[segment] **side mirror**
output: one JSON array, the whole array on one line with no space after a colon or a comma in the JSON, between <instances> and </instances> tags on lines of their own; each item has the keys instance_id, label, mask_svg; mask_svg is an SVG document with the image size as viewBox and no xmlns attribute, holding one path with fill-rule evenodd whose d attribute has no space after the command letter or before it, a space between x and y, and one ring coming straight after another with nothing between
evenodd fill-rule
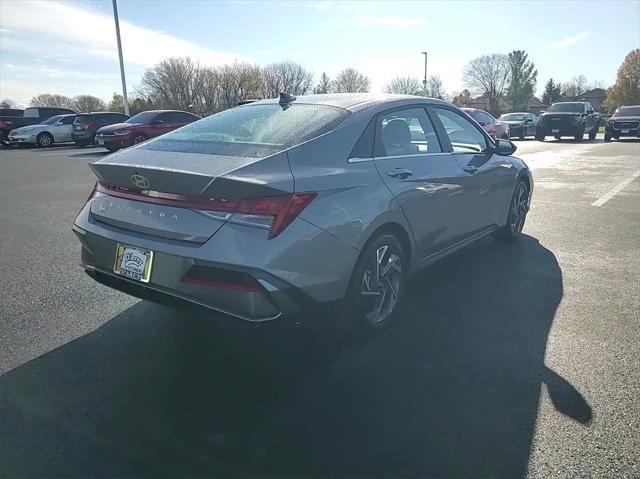
<instances>
[{"instance_id":1,"label":"side mirror","mask_svg":"<svg viewBox=\"0 0 640 479\"><path fill-rule=\"evenodd\" d=\"M517 149L516 145L509 140L497 139L495 142L494 152L499 155L506 156L512 155Z\"/></svg>"}]
</instances>

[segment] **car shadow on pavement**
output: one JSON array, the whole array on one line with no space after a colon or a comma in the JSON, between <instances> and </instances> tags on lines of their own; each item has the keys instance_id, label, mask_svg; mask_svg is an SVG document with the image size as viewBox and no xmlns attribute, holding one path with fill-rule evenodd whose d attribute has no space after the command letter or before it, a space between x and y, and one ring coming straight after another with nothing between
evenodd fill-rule
<instances>
[{"instance_id":1,"label":"car shadow on pavement","mask_svg":"<svg viewBox=\"0 0 640 479\"><path fill-rule=\"evenodd\" d=\"M379 336L356 340L339 336L318 317L301 327L236 328L141 301L92 332L12 370L0 378L0 475L26 477L240 477L523 477L526 473L543 383L559 416L588 426L593 414L587 402L564 378L544 365L547 337L563 293L562 274L554 254L532 238L526 236L508 245L487 239L443 261L412 279L402 320Z\"/></svg>"}]
</instances>

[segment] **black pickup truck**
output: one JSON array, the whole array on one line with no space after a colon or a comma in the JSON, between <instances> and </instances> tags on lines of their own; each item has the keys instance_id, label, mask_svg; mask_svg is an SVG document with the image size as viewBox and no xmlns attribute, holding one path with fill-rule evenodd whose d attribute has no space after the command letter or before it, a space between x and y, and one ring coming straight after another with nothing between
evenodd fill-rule
<instances>
[{"instance_id":1,"label":"black pickup truck","mask_svg":"<svg viewBox=\"0 0 640 479\"><path fill-rule=\"evenodd\" d=\"M539 141L543 141L546 136L554 136L557 140L564 136L571 136L577 141L582 141L584 134L587 133L590 140L595 139L599 127L601 116L598 112L595 112L590 102L559 102L551 105L548 110L539 116L535 138Z\"/></svg>"},{"instance_id":2,"label":"black pickup truck","mask_svg":"<svg viewBox=\"0 0 640 479\"><path fill-rule=\"evenodd\" d=\"M8 135L10 131L24 126L38 124L55 115L68 114L76 113L74 111L66 108L50 107L29 107L24 110L10 109L4 110L0 110L0 143L5 144Z\"/></svg>"}]
</instances>

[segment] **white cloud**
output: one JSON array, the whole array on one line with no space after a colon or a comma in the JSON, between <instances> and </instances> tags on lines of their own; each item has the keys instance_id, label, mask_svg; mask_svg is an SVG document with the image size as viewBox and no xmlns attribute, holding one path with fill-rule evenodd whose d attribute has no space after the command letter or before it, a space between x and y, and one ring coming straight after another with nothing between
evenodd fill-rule
<instances>
[{"instance_id":1,"label":"white cloud","mask_svg":"<svg viewBox=\"0 0 640 479\"><path fill-rule=\"evenodd\" d=\"M378 17L364 16L358 18L355 23L360 26L420 26L425 24L423 17Z\"/></svg>"},{"instance_id":2,"label":"white cloud","mask_svg":"<svg viewBox=\"0 0 640 479\"><path fill-rule=\"evenodd\" d=\"M22 1L19 9L14 2L0 2L0 15L3 25L0 49L4 51L30 54L35 55L42 54L45 45L48 52L54 51L69 57L86 56L102 57L106 59L117 60L117 49L112 15L77 7L78 4L69 4L58 1ZM234 61L240 57L211 50L169 34L138 26L128 21L120 21L124 57L126 63L144 66L150 66L167 57L187 55L205 64L219 64Z\"/></svg>"},{"instance_id":3,"label":"white cloud","mask_svg":"<svg viewBox=\"0 0 640 479\"><path fill-rule=\"evenodd\" d=\"M561 49L566 48L575 44L590 37L590 33L588 31L584 31L569 37L567 37L552 44L553 47Z\"/></svg>"}]
</instances>

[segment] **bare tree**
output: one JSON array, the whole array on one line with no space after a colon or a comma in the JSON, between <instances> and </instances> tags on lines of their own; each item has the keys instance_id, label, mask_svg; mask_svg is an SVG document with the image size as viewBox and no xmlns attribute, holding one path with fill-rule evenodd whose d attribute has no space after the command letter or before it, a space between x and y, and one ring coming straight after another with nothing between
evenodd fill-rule
<instances>
[{"instance_id":1,"label":"bare tree","mask_svg":"<svg viewBox=\"0 0 640 479\"><path fill-rule=\"evenodd\" d=\"M81 113L97 111L104 111L106 108L105 102L98 98L94 96L90 95L79 95L73 98L73 108L76 112Z\"/></svg>"},{"instance_id":2,"label":"bare tree","mask_svg":"<svg viewBox=\"0 0 640 479\"><path fill-rule=\"evenodd\" d=\"M209 71L205 82L207 93L212 93L207 104L207 112L213 112L236 106L239 101L252 98L261 98L262 82L261 70L259 66L247 63L236 63L229 65L224 65L213 72ZM214 104L213 91L216 91L217 103Z\"/></svg>"},{"instance_id":3,"label":"bare tree","mask_svg":"<svg viewBox=\"0 0 640 479\"><path fill-rule=\"evenodd\" d=\"M14 109L16 106L16 102L11 99L7 98L4 98L0 103L0 109Z\"/></svg>"},{"instance_id":4,"label":"bare tree","mask_svg":"<svg viewBox=\"0 0 640 479\"><path fill-rule=\"evenodd\" d=\"M337 93L350 93L369 92L370 88L370 81L368 77L352 68L347 68L339 73L334 83L334 91Z\"/></svg>"},{"instance_id":5,"label":"bare tree","mask_svg":"<svg viewBox=\"0 0 640 479\"><path fill-rule=\"evenodd\" d=\"M458 94L452 94L453 97L452 102L458 106L463 107L469 105L472 100L471 94L470 94L469 90L465 89L463 91Z\"/></svg>"},{"instance_id":6,"label":"bare tree","mask_svg":"<svg viewBox=\"0 0 640 479\"><path fill-rule=\"evenodd\" d=\"M509 75L509 65L507 55L494 53L489 55L480 56L472 60L464 69L464 84L474 91L486 97L489 105L489 109L492 113L496 113L499 108L499 101L505 90Z\"/></svg>"},{"instance_id":7,"label":"bare tree","mask_svg":"<svg viewBox=\"0 0 640 479\"><path fill-rule=\"evenodd\" d=\"M303 95L309 91L312 83L313 75L300 64L290 61L282 61L284 62L272 63L267 65L263 68L262 73L264 84L264 98L270 98L277 97L282 92L286 92L295 95Z\"/></svg>"},{"instance_id":8,"label":"bare tree","mask_svg":"<svg viewBox=\"0 0 640 479\"><path fill-rule=\"evenodd\" d=\"M320 80L317 86L314 88L313 93L318 94L324 94L331 93L333 89L333 83L327 74L323 72L320 77Z\"/></svg>"},{"instance_id":9,"label":"bare tree","mask_svg":"<svg viewBox=\"0 0 640 479\"><path fill-rule=\"evenodd\" d=\"M52 94L44 93L36 96L32 98L30 102L30 106L37 107L46 107L69 108L73 108L74 104L72 99L66 96L58 94Z\"/></svg>"},{"instance_id":10,"label":"bare tree","mask_svg":"<svg viewBox=\"0 0 640 479\"><path fill-rule=\"evenodd\" d=\"M562 95L566 97L578 97L587 91L587 87L588 81L584 75L578 75L573 77L570 81L563 83L563 91Z\"/></svg>"},{"instance_id":11,"label":"bare tree","mask_svg":"<svg viewBox=\"0 0 640 479\"><path fill-rule=\"evenodd\" d=\"M443 82L440 76L436 74L437 75L431 75L428 79L428 95L434 98L443 99L446 97L446 93L444 89Z\"/></svg>"},{"instance_id":12,"label":"bare tree","mask_svg":"<svg viewBox=\"0 0 640 479\"><path fill-rule=\"evenodd\" d=\"M387 93L402 94L415 95L419 95L422 91L422 85L419 79L412 77L406 76L408 77L397 77L393 79L385 86L384 91Z\"/></svg>"},{"instance_id":13,"label":"bare tree","mask_svg":"<svg viewBox=\"0 0 640 479\"><path fill-rule=\"evenodd\" d=\"M156 105L162 107L167 107L186 110L194 104L198 93L202 87L202 79L201 70L197 64L187 57L182 58L172 57L163 60L144 73L139 90Z\"/></svg>"}]
</instances>

